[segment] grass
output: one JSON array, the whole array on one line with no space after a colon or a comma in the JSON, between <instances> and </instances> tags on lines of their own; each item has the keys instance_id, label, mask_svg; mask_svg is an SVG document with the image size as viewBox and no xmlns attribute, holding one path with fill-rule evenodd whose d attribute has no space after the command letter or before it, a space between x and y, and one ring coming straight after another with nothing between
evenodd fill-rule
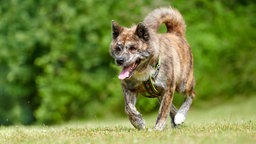
<instances>
[{"instance_id":1,"label":"grass","mask_svg":"<svg viewBox=\"0 0 256 144\"><path fill-rule=\"evenodd\" d=\"M229 103L207 109L198 110L196 109L191 109L184 125L175 129L171 129L169 123L165 130L160 132L152 130L156 116L156 114L145 117L147 123L149 128L146 130L139 131L133 128L127 118L121 119L116 118L111 120L97 120L85 122L74 122L62 125L54 126L20 126L0 127L0 143L6 144L35 143L52 143L56 144L71 143L75 144L79 143L86 144L95 144L99 143L106 144L134 144L138 143L155 144L167 143L188 144L198 144L202 143L217 144L221 143L226 144L233 144L237 143L246 144L251 144L256 143L256 115L255 111L256 97L252 97L245 100L239 99L233 100Z\"/></svg>"}]
</instances>

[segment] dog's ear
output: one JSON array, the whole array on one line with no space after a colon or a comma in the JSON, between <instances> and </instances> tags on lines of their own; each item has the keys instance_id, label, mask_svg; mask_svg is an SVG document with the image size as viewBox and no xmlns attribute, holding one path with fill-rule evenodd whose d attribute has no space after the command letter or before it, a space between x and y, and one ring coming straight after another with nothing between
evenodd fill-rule
<instances>
[{"instance_id":1,"label":"dog's ear","mask_svg":"<svg viewBox=\"0 0 256 144\"><path fill-rule=\"evenodd\" d=\"M146 41L148 41L150 36L149 37L149 33L148 29L143 23L139 23L137 26L136 31L136 35L140 38Z\"/></svg>"},{"instance_id":2,"label":"dog's ear","mask_svg":"<svg viewBox=\"0 0 256 144\"><path fill-rule=\"evenodd\" d=\"M123 29L118 23L113 20L112 21L112 35L113 39L116 39L122 31Z\"/></svg>"}]
</instances>

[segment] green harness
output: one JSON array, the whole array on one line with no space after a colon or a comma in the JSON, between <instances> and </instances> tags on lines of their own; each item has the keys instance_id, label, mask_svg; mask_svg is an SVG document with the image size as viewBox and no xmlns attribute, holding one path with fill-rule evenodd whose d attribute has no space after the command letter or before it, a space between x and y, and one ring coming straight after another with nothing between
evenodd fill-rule
<instances>
[{"instance_id":1,"label":"green harness","mask_svg":"<svg viewBox=\"0 0 256 144\"><path fill-rule=\"evenodd\" d=\"M154 74L150 76L148 80L143 82L144 86L144 87L149 95L145 96L151 98L155 98L161 96L161 92L159 92L156 88L154 84L155 82L155 80L159 72L160 68L160 58L159 56L157 64L155 66L155 70L156 70Z\"/></svg>"}]
</instances>

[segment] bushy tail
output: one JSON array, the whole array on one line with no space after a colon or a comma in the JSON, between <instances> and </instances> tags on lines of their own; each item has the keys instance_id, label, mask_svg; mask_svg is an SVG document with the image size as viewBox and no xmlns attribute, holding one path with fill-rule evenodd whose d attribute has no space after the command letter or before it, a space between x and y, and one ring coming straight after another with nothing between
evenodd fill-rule
<instances>
[{"instance_id":1,"label":"bushy tail","mask_svg":"<svg viewBox=\"0 0 256 144\"><path fill-rule=\"evenodd\" d=\"M176 33L182 35L186 34L185 33L186 26L182 16L179 12L179 11L170 7L171 8L162 8L156 9L150 13L146 16L143 22L146 26L152 29L153 31L157 32L159 28L162 23L166 23L165 24L167 28L167 32L172 33Z\"/></svg>"}]
</instances>

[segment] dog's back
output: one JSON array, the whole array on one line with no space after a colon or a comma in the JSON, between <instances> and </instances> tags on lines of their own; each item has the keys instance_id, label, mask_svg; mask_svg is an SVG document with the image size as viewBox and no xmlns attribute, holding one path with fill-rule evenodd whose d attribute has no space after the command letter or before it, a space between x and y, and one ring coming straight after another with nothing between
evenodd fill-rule
<instances>
[{"instance_id":1,"label":"dog's back","mask_svg":"<svg viewBox=\"0 0 256 144\"><path fill-rule=\"evenodd\" d=\"M169 77L173 77L173 80L176 85L176 90L181 93L185 94L187 96L194 96L194 92L193 90L195 85L193 71L193 58L192 54L191 49L185 38L185 34L186 26L182 16L176 9L170 8L160 8L153 11L146 16L143 22L153 33L157 33L158 30L161 24L166 24L167 33L161 34L158 35L159 44L158 48L160 52L160 56L164 64L165 65L169 65L169 68L165 68L166 72L161 74L164 74L168 73L172 76Z\"/></svg>"}]
</instances>

